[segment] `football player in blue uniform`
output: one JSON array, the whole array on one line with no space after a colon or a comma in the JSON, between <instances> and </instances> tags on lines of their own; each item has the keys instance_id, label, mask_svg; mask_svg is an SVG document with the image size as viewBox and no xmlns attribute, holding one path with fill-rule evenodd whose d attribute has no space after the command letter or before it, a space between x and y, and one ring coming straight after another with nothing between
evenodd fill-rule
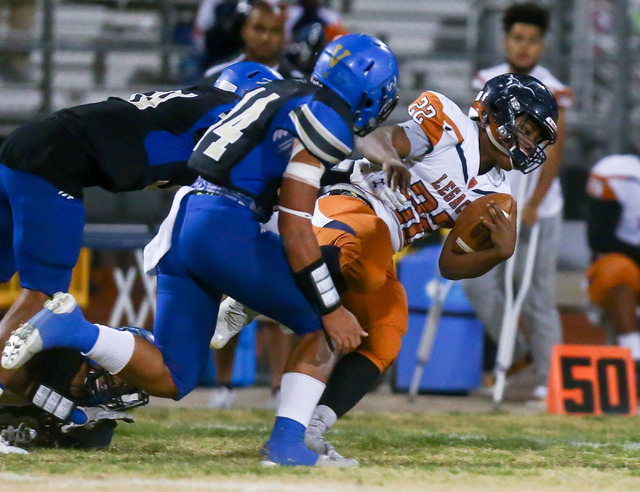
<instances>
[{"instance_id":1,"label":"football player in blue uniform","mask_svg":"<svg viewBox=\"0 0 640 492\"><path fill-rule=\"evenodd\" d=\"M349 352L357 347L365 333L353 315L343 307L310 223L324 168L340 162L353 151L353 134L363 136L373 130L389 115L397 100L397 62L388 47L374 37L351 33L329 44L320 55L310 82L286 80L273 82L250 92L216 124L210 127L197 145L188 165L202 175L192 187L184 187L175 197L173 207L155 239L145 249L145 269L158 272L158 307L154 325L155 345L121 331L87 322L70 294L58 294L33 318L13 333L3 352L2 363L6 369L18 367L40 350L64 345L81 351L109 371L154 395L179 399L194 389L206 361L223 292L294 330L301 338L287 363L281 386L281 399L271 437L263 449L264 464L299 465L333 464L329 457L310 452L304 445L304 433L339 352ZM268 220L276 203L279 210L279 235L261 231L260 223ZM389 174L400 173L390 168Z\"/></svg>"},{"instance_id":2,"label":"football player in blue uniform","mask_svg":"<svg viewBox=\"0 0 640 492\"><path fill-rule=\"evenodd\" d=\"M44 301L55 293L68 290L72 271L81 247L85 216L82 200L84 187L97 186L112 192L129 191L155 187L161 188L192 183L198 175L186 166L195 144L205 130L234 105L246 91L266 82L282 78L278 73L263 64L244 62L228 67L213 86L199 86L175 91L135 94L128 100L116 98L61 110L42 121L21 126L9 136L0 150L0 283L7 282L18 270L22 292L0 323L0 341L6 341L11 331L39 311ZM26 379L0 369L0 394L3 386L20 395L26 389Z\"/></svg>"}]
</instances>

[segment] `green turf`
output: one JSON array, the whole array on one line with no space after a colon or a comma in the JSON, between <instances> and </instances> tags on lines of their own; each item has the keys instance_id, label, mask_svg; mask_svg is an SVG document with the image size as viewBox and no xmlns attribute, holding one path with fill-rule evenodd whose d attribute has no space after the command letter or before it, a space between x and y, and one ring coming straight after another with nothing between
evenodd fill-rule
<instances>
[{"instance_id":1,"label":"green turf","mask_svg":"<svg viewBox=\"0 0 640 492\"><path fill-rule=\"evenodd\" d=\"M260 467L258 463L259 450L268 436L272 421L272 413L265 411L224 411L185 409L141 409L135 412L136 424L119 424L111 448L103 451L45 450L36 448L29 456L14 455L0 456L0 472L41 476L130 477L185 479L203 479L214 476L223 480L247 480L258 483L278 480L340 484L405 491L418 484L443 485L454 483L459 490L476 485L482 489L501 489L495 484L526 484L524 491L539 483L541 491L565 483L559 490L625 490L640 489L640 420L636 418L612 417L569 417L538 415L479 414L423 414L353 413L337 423L329 439L343 455L357 458L362 464L361 468L346 470L271 468Z\"/></svg>"}]
</instances>

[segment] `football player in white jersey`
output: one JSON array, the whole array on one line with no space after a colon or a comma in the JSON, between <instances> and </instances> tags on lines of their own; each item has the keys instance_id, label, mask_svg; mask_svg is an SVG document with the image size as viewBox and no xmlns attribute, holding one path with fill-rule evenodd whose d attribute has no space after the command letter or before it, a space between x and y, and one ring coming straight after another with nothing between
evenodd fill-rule
<instances>
[{"instance_id":1,"label":"football player in white jersey","mask_svg":"<svg viewBox=\"0 0 640 492\"><path fill-rule=\"evenodd\" d=\"M556 139L557 108L554 97L543 84L529 76L502 75L488 82L474 104L470 119L447 97L431 91L425 92L408 108L410 119L402 124L379 128L360 142L359 147L367 159L356 161L349 182L330 185L317 201L313 220L314 230L327 259L343 302L355 315L368 334L357 350L342 357L333 372L307 431L305 441L310 449L335 457L339 456L323 435L339 417L355 406L397 356L408 324L408 310L406 294L395 273L392 256L414 240L441 227L451 227L466 206L480 196L497 192L509 193L509 186L504 177L504 170L530 170L545 161L544 147ZM516 239L515 212L507 219L493 203L488 206L485 221L491 232L494 248L467 254L452 253L453 238L446 239L440 259L440 269L444 277L457 279L481 275L512 255ZM384 172L374 170L376 165L396 169L388 183ZM392 191L395 183L408 190L403 195ZM343 161L347 169L353 162Z\"/></svg>"},{"instance_id":2,"label":"football player in white jersey","mask_svg":"<svg viewBox=\"0 0 640 492\"><path fill-rule=\"evenodd\" d=\"M526 198L520 204L522 226L518 241L518 251L515 274L517 284L522 279L531 226L537 222L541 228L531 284L523 306L523 317L530 332L530 343L536 375L535 398L545 397L552 345L562 343L561 323L555 300L555 283L557 256L561 235L563 200L560 184L557 177L563 150L565 119L565 110L571 105L572 97L570 89L559 81L548 69L538 63L545 49L544 38L549 26L550 18L548 9L534 3L514 3L505 10L502 19L505 36L506 62L479 71L472 82L473 89L480 90L487 80L504 73L528 74L538 79L550 89L556 98L559 107L558 130L558 141L549 149L547 163L528 177ZM476 313L493 339L498 341L502 324L502 308L504 301L504 265L481 278L464 281L465 291ZM524 176L520 173L506 173L513 192L516 196L520 181ZM519 342L516 348L516 359L522 359L530 350Z\"/></svg>"},{"instance_id":3,"label":"football player in white jersey","mask_svg":"<svg viewBox=\"0 0 640 492\"><path fill-rule=\"evenodd\" d=\"M602 309L605 317L614 327L619 345L630 349L638 371L640 367L640 335L636 310L640 302L640 159L634 155L612 155L602 159L595 164L589 176L587 191L590 198L587 217L589 245L593 252L594 260L586 273L589 284L588 292L591 301Z\"/></svg>"}]
</instances>

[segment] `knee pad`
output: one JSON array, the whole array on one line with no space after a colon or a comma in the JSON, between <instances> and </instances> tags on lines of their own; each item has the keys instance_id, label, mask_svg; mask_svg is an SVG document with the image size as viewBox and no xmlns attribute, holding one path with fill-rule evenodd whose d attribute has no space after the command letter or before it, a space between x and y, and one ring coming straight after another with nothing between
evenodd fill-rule
<instances>
[{"instance_id":1,"label":"knee pad","mask_svg":"<svg viewBox=\"0 0 640 492\"><path fill-rule=\"evenodd\" d=\"M610 253L602 256L590 266L586 273L587 279L589 284L588 291L589 297L592 302L597 305L602 305L606 300L609 290L615 287L622 286L626 286L632 289L636 296L640 295L640 268L632 259L625 255L618 253Z\"/></svg>"}]
</instances>

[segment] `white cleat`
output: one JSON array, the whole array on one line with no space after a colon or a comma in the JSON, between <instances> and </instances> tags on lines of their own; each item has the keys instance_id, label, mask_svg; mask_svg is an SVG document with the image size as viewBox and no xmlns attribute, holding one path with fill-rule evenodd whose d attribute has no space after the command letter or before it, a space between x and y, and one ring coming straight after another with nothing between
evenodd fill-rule
<instances>
[{"instance_id":1,"label":"white cleat","mask_svg":"<svg viewBox=\"0 0 640 492\"><path fill-rule=\"evenodd\" d=\"M1 362L3 368L9 370L18 369L29 360L37 353L41 351L43 346L42 339L38 330L35 326L29 323L24 323L11 333L11 334L5 345L4 349L2 353Z\"/></svg>"},{"instance_id":2,"label":"white cleat","mask_svg":"<svg viewBox=\"0 0 640 492\"><path fill-rule=\"evenodd\" d=\"M71 294L64 293L56 293L52 300L47 300L44 304L44 309L34 316L27 322L20 325L17 329L13 331L6 343L2 353L1 362L3 368L10 370L19 368L27 362L37 353L43 350L43 343L41 335L38 328L48 321L55 315L61 315L72 313L77 306L77 303Z\"/></svg>"},{"instance_id":3,"label":"white cleat","mask_svg":"<svg viewBox=\"0 0 640 492\"><path fill-rule=\"evenodd\" d=\"M235 391L224 386L219 387L215 388L211 391L209 400L207 406L208 408L217 409L231 409L235 401L237 395Z\"/></svg>"},{"instance_id":4,"label":"white cleat","mask_svg":"<svg viewBox=\"0 0 640 492\"><path fill-rule=\"evenodd\" d=\"M350 468L359 467L359 463L357 460L349 458L345 458L339 455L339 457L334 457L320 454L316 463L311 466L321 467ZM282 466L281 464L266 458L262 458L260 462L261 466L266 467L271 467Z\"/></svg>"},{"instance_id":5,"label":"white cleat","mask_svg":"<svg viewBox=\"0 0 640 492\"><path fill-rule=\"evenodd\" d=\"M337 456L331 456L320 454L315 464L310 466L321 467L332 467L339 468L358 467L359 463L356 459L345 458L338 454ZM263 450L261 458L260 465L264 467L269 467L284 466L279 463L270 459ZM309 466L307 465L297 465L300 466Z\"/></svg>"},{"instance_id":6,"label":"white cleat","mask_svg":"<svg viewBox=\"0 0 640 492\"><path fill-rule=\"evenodd\" d=\"M231 338L235 336L259 314L230 297L227 297L220 305L215 332L211 340L210 345L212 348L219 349L225 346Z\"/></svg>"},{"instance_id":7,"label":"white cleat","mask_svg":"<svg viewBox=\"0 0 640 492\"><path fill-rule=\"evenodd\" d=\"M337 451L334 446L329 443L322 434L315 434L307 432L305 435L305 444L307 448L319 454L320 457L316 466L354 467L360 466L357 460L350 458L346 458ZM326 463L320 464L321 460L326 461Z\"/></svg>"},{"instance_id":8,"label":"white cleat","mask_svg":"<svg viewBox=\"0 0 640 492\"><path fill-rule=\"evenodd\" d=\"M358 461L354 459L350 458L345 458L334 450L335 454L333 455L328 455L320 454L318 460L315 465L319 467L327 467L350 468L357 467L360 465Z\"/></svg>"},{"instance_id":9,"label":"white cleat","mask_svg":"<svg viewBox=\"0 0 640 492\"><path fill-rule=\"evenodd\" d=\"M44 308L49 310L53 312L53 314L60 314L71 313L77 307L77 302L73 296L68 293L59 292L54 295L52 299L45 301Z\"/></svg>"}]
</instances>

